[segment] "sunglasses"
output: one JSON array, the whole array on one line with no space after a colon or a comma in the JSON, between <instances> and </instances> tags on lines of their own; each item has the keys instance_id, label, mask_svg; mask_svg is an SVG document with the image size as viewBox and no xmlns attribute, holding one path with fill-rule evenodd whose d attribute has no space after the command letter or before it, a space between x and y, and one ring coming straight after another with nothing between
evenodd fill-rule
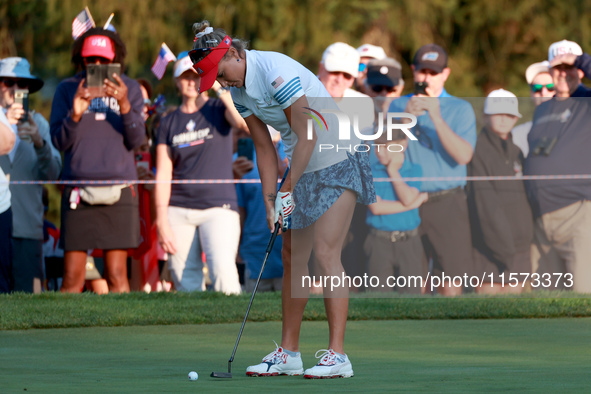
<instances>
[{"instance_id":1,"label":"sunglasses","mask_svg":"<svg viewBox=\"0 0 591 394\"><path fill-rule=\"evenodd\" d=\"M533 84L531 85L531 89L533 93L540 93L544 87L549 91L554 91L555 89L555 87L553 83L549 83L551 84L542 85L544 84Z\"/></svg>"},{"instance_id":2,"label":"sunglasses","mask_svg":"<svg viewBox=\"0 0 591 394\"><path fill-rule=\"evenodd\" d=\"M396 89L396 87L391 87L383 85L371 85L370 88L376 93L380 93L384 90L385 90L389 93L391 93L395 91Z\"/></svg>"},{"instance_id":3,"label":"sunglasses","mask_svg":"<svg viewBox=\"0 0 591 394\"><path fill-rule=\"evenodd\" d=\"M7 87L12 87L16 84L19 88L23 89L28 88L29 84L27 80L22 79L6 78L0 78L0 82L1 82Z\"/></svg>"},{"instance_id":4,"label":"sunglasses","mask_svg":"<svg viewBox=\"0 0 591 394\"><path fill-rule=\"evenodd\" d=\"M84 58L84 59L87 64L96 64L97 60L100 64L107 64L111 63L111 60L108 59L103 57L97 56L91 56L89 57Z\"/></svg>"},{"instance_id":5,"label":"sunglasses","mask_svg":"<svg viewBox=\"0 0 591 394\"><path fill-rule=\"evenodd\" d=\"M196 64L202 60L211 53L211 51L216 48L214 48L208 47L210 48L199 48L189 51L188 55L191 60L193 64Z\"/></svg>"},{"instance_id":6,"label":"sunglasses","mask_svg":"<svg viewBox=\"0 0 591 394\"><path fill-rule=\"evenodd\" d=\"M331 75L333 75L337 76L341 74L342 74L343 78L347 80L349 80L353 79L353 76L350 74L344 72L338 71L334 71L336 72L330 72Z\"/></svg>"}]
</instances>

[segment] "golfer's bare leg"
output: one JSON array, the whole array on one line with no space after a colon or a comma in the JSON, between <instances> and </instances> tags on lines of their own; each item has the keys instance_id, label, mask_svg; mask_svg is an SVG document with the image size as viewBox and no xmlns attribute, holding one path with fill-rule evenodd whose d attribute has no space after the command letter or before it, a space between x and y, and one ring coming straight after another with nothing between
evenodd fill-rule
<instances>
[{"instance_id":1,"label":"golfer's bare leg","mask_svg":"<svg viewBox=\"0 0 591 394\"><path fill-rule=\"evenodd\" d=\"M315 224L314 252L320 266L323 275L343 279L344 271L341 260L342 247L351 222L357 197L352 191L346 190L331 207ZM349 299L349 287L342 282L340 287L332 288L328 286L324 288L324 300L329 327L329 348L344 355L344 338L347 319Z\"/></svg>"},{"instance_id":2,"label":"golfer's bare leg","mask_svg":"<svg viewBox=\"0 0 591 394\"><path fill-rule=\"evenodd\" d=\"M282 256L284 271L282 286L282 339L281 346L286 349L295 352L299 351L299 339L302 320L304 311L308 300L309 287L302 287L301 278L304 275L308 275L308 268L307 264L311 251L313 243L313 225L308 228L300 230L288 230L282 239L283 243ZM296 252L292 254L292 237L294 245L297 245Z\"/></svg>"}]
</instances>

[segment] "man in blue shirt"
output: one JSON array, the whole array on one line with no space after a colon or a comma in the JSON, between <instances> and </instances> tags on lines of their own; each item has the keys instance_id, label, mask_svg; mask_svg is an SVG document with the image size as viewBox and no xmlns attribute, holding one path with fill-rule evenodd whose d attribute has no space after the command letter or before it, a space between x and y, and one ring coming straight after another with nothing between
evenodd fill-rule
<instances>
[{"instance_id":1,"label":"man in blue shirt","mask_svg":"<svg viewBox=\"0 0 591 394\"><path fill-rule=\"evenodd\" d=\"M412 68L415 85L415 93L394 101L390 107L390 112L405 112L417 116L417 124L412 130L418 141L410 141L406 155L410 162L419 164L422 168L424 177L441 178L436 180L424 182L422 188L429 196L428 200L420 209L422 239L428 257L433 259L433 275L457 276L470 275L472 271L471 239L466 198L464 191L467 163L471 161L476 141L476 124L473 108L468 102L454 97L447 93L444 87L451 70L447 66L448 55L443 48L434 44L429 44L419 48L414 57ZM438 287L438 294L454 296L462 293L463 286L456 287L449 280Z\"/></svg>"}]
</instances>

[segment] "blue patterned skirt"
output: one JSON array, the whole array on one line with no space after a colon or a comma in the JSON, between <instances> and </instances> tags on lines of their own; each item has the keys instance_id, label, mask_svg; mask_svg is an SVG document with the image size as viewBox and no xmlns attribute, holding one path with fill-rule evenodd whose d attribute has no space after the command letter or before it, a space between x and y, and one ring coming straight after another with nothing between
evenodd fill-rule
<instances>
[{"instance_id":1,"label":"blue patterned skirt","mask_svg":"<svg viewBox=\"0 0 591 394\"><path fill-rule=\"evenodd\" d=\"M348 158L329 167L314 172L302 174L294 190L293 196L295 204L295 209L291 216L291 229L301 229L309 226L321 217L338 199L345 190L351 190L357 194L357 202L366 205L376 202L376 197L368 153L364 152L358 152L353 155L347 153Z\"/></svg>"}]
</instances>

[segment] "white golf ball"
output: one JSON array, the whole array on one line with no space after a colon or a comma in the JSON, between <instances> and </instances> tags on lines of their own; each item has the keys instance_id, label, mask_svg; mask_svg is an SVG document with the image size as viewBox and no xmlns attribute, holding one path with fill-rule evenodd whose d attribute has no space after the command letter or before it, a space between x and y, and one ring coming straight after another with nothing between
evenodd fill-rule
<instances>
[{"instance_id":1,"label":"white golf ball","mask_svg":"<svg viewBox=\"0 0 591 394\"><path fill-rule=\"evenodd\" d=\"M199 377L197 372L193 371L189 372L188 376L189 380L193 381L198 380L198 376Z\"/></svg>"}]
</instances>

